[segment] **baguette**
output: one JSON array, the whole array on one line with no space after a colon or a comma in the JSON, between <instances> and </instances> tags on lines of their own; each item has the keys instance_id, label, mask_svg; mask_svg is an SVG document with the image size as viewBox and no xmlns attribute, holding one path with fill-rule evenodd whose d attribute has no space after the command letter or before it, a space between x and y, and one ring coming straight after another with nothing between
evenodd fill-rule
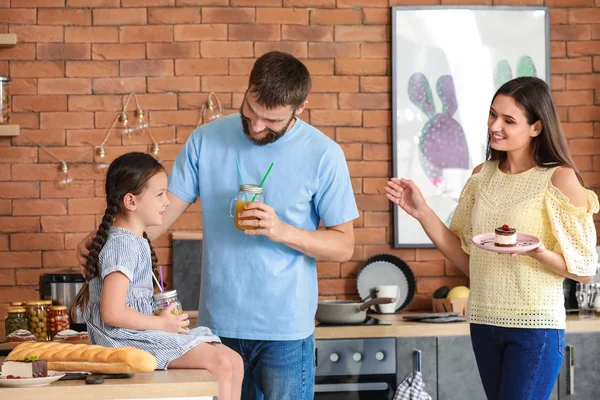
<instances>
[{"instance_id":1,"label":"baguette","mask_svg":"<svg viewBox=\"0 0 600 400\"><path fill-rule=\"evenodd\" d=\"M27 342L19 345L12 350L6 358L6 361L17 361L34 356L39 360L47 361L49 370L62 371L72 371L111 374L126 374L151 372L157 368L156 358L148 352L131 347L110 348L97 345L75 344L70 344L58 342Z\"/></svg>"}]
</instances>

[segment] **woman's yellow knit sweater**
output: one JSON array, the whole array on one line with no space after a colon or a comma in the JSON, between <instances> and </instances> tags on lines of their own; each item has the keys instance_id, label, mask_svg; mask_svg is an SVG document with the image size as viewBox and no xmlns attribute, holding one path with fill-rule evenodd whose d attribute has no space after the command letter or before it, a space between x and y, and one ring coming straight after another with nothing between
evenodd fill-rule
<instances>
[{"instance_id":1,"label":"woman's yellow knit sweater","mask_svg":"<svg viewBox=\"0 0 600 400\"><path fill-rule=\"evenodd\" d=\"M500 171L496 161L489 161L484 163L480 172L471 176L464 188L449 228L461 239L463 250L470 255L470 292L468 310L469 322L508 327L565 329L565 315L563 285L564 277L557 275L529 256L513 256L483 250L472 245L472 238L478 234L493 232L495 228L506 224L522 233L538 236L547 249L563 254L569 272L581 276L595 275L597 265L596 232L592 214L599 211L598 198L594 192L585 189L589 207L580 209L570 204L568 198L551 184L551 177L556 168L543 168L535 167L520 174L506 174Z\"/></svg>"}]
</instances>

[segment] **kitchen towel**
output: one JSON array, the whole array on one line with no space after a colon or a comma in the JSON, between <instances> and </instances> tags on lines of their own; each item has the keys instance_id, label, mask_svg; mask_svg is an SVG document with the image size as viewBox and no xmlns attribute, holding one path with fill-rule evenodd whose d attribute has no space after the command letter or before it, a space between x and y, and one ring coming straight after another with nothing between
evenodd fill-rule
<instances>
[{"instance_id":1,"label":"kitchen towel","mask_svg":"<svg viewBox=\"0 0 600 400\"><path fill-rule=\"evenodd\" d=\"M424 391L424 384L421 372L415 371L408 376L403 380L398 387L394 396L393 400L432 400L432 398L429 394Z\"/></svg>"}]
</instances>

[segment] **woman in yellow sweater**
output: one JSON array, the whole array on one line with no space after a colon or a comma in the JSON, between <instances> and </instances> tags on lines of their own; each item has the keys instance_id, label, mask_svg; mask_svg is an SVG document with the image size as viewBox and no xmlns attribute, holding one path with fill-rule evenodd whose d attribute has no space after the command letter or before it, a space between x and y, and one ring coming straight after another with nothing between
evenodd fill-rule
<instances>
[{"instance_id":1,"label":"woman in yellow sweater","mask_svg":"<svg viewBox=\"0 0 600 400\"><path fill-rule=\"evenodd\" d=\"M597 265L596 234L592 214L599 210L597 195L582 186L582 180L572 160L548 86L539 78L521 77L505 83L494 95L489 113L487 161L476 167L464 188L449 229L426 203L420 191L411 180L392 178L386 187L387 197L419 222L436 247L455 265L470 277L471 287L468 310L472 343L483 385L488 399L519 400L548 398L556 381L564 354L565 311L562 284L565 276L585 284L592 280ZM505 224L542 239L540 246L533 251L510 255L491 252L472 246L471 239L476 235L489 232Z\"/></svg>"}]
</instances>

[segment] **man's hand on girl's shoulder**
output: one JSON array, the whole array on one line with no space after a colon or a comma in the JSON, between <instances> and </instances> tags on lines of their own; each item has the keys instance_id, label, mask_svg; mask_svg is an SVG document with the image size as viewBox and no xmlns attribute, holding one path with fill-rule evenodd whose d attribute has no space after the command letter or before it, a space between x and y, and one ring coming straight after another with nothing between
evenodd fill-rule
<instances>
[{"instance_id":1,"label":"man's hand on girl's shoulder","mask_svg":"<svg viewBox=\"0 0 600 400\"><path fill-rule=\"evenodd\" d=\"M89 248L94 240L96 234L97 233L93 232L89 234L78 243L76 251L76 256L78 261L80 265L79 269L82 276L87 279L87 273L86 268L87 260L87 256L89 252Z\"/></svg>"}]
</instances>

